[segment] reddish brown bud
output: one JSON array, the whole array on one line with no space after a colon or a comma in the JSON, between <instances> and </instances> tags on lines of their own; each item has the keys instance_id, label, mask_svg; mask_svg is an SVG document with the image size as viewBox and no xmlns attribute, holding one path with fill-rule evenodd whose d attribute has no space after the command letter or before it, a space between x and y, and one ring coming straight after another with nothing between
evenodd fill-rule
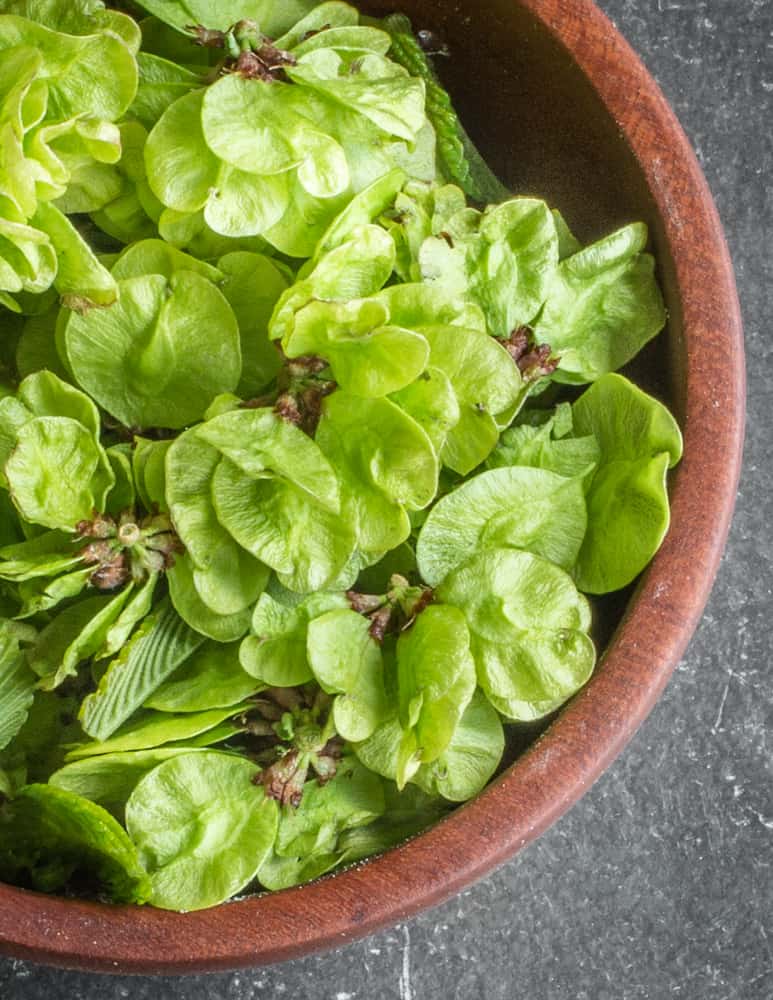
<instances>
[{"instance_id":1,"label":"reddish brown bud","mask_svg":"<svg viewBox=\"0 0 773 1000\"><path fill-rule=\"evenodd\" d=\"M274 82L275 78L268 66L262 61L256 53L249 51L240 53L233 70L245 79L257 79L267 82Z\"/></svg>"},{"instance_id":2,"label":"reddish brown bud","mask_svg":"<svg viewBox=\"0 0 773 1000\"><path fill-rule=\"evenodd\" d=\"M186 26L185 30L194 36L193 40L194 44L203 47L221 49L225 48L226 33L218 30L208 29L201 25Z\"/></svg>"},{"instance_id":3,"label":"reddish brown bud","mask_svg":"<svg viewBox=\"0 0 773 1000\"><path fill-rule=\"evenodd\" d=\"M263 786L266 796L275 800L284 806L288 805L297 808L301 801L309 766L308 755L302 755L296 750L291 750L278 761L255 776L252 782Z\"/></svg>"},{"instance_id":4,"label":"reddish brown bud","mask_svg":"<svg viewBox=\"0 0 773 1000\"><path fill-rule=\"evenodd\" d=\"M119 553L111 561L103 563L90 577L90 583L97 589L103 591L112 591L124 585L131 577L131 572L128 561L123 553Z\"/></svg>"},{"instance_id":5,"label":"reddish brown bud","mask_svg":"<svg viewBox=\"0 0 773 1000\"><path fill-rule=\"evenodd\" d=\"M283 393L276 402L275 411L281 419L296 426L301 426L303 422L303 415L296 399L289 393Z\"/></svg>"},{"instance_id":6,"label":"reddish brown bud","mask_svg":"<svg viewBox=\"0 0 773 1000\"><path fill-rule=\"evenodd\" d=\"M89 543L81 550L80 555L84 562L88 565L102 564L111 561L115 553L115 548L107 541L103 540Z\"/></svg>"},{"instance_id":7,"label":"reddish brown bud","mask_svg":"<svg viewBox=\"0 0 773 1000\"><path fill-rule=\"evenodd\" d=\"M377 643L383 643L384 639L392 624L394 608L390 605L386 605L371 616L371 624L369 630L369 634Z\"/></svg>"},{"instance_id":8,"label":"reddish brown bud","mask_svg":"<svg viewBox=\"0 0 773 1000\"><path fill-rule=\"evenodd\" d=\"M499 342L509 353L526 381L536 381L541 378L552 374L558 366L560 358L552 356L552 350L549 344L537 344L532 330L526 326L522 326L513 331L509 338L498 338Z\"/></svg>"}]
</instances>

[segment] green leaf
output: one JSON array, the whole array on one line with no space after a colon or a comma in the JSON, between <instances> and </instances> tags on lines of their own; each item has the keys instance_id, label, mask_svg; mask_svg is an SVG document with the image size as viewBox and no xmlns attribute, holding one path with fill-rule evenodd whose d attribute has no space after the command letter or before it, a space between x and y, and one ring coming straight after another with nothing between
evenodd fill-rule
<instances>
[{"instance_id":1,"label":"green leaf","mask_svg":"<svg viewBox=\"0 0 773 1000\"><path fill-rule=\"evenodd\" d=\"M114 278L121 281L153 275L160 275L170 281L176 273L184 271L193 272L216 284L221 283L225 275L219 269L177 249L162 240L153 238L130 244L120 256L112 268Z\"/></svg>"},{"instance_id":2,"label":"green leaf","mask_svg":"<svg viewBox=\"0 0 773 1000\"><path fill-rule=\"evenodd\" d=\"M519 423L504 432L497 447L487 460L487 468L498 468L516 466L528 466L547 470L568 478L587 477L593 474L600 458L600 449L594 434L578 437L570 436L573 426L572 409L570 403L560 403L552 415L548 414L545 422L539 424Z\"/></svg>"},{"instance_id":3,"label":"green leaf","mask_svg":"<svg viewBox=\"0 0 773 1000\"><path fill-rule=\"evenodd\" d=\"M243 549L236 546L236 562L232 561L234 546L230 544L222 549L216 549L212 561L205 570L193 568L193 580L197 593L207 607L216 614L224 617L240 615L252 608L256 600L265 588L270 572L269 568Z\"/></svg>"},{"instance_id":4,"label":"green leaf","mask_svg":"<svg viewBox=\"0 0 773 1000\"><path fill-rule=\"evenodd\" d=\"M185 250L199 258L215 260L228 253L240 251L262 253L267 249L268 243L260 237L232 238L215 233L209 226L202 211L188 213L175 211L168 208L163 210L158 220L158 230L163 239L178 248Z\"/></svg>"},{"instance_id":5,"label":"green leaf","mask_svg":"<svg viewBox=\"0 0 773 1000\"><path fill-rule=\"evenodd\" d=\"M343 594L323 593L311 595L293 607L281 603L265 592L255 607L251 628L252 634L243 640L239 652L240 665L248 674L269 686L280 687L292 687L312 680L313 674L307 656L307 634L310 621L331 610L349 608L348 602Z\"/></svg>"},{"instance_id":6,"label":"green leaf","mask_svg":"<svg viewBox=\"0 0 773 1000\"><path fill-rule=\"evenodd\" d=\"M72 35L90 35L105 32L116 36L121 39L131 52L136 53L140 46L141 36L138 25L131 17L117 11L107 10L101 0L72 0L66 4L59 0L4 0L2 10L3 14L14 14L39 23L52 30Z\"/></svg>"},{"instance_id":7,"label":"green leaf","mask_svg":"<svg viewBox=\"0 0 773 1000\"><path fill-rule=\"evenodd\" d=\"M167 109L149 135L145 149L148 182L154 194L166 206L180 212L197 212L207 204L211 191L217 188L220 171L219 160L207 147L202 130L201 119L204 90L193 92L178 99Z\"/></svg>"},{"instance_id":8,"label":"green leaf","mask_svg":"<svg viewBox=\"0 0 773 1000\"><path fill-rule=\"evenodd\" d=\"M75 718L77 711L77 699L59 692L53 693L36 690L26 721L9 746L0 756L4 768L11 773L14 791L27 783L47 781L52 772L63 765L65 752L63 744L71 740L82 738L82 732Z\"/></svg>"},{"instance_id":9,"label":"green leaf","mask_svg":"<svg viewBox=\"0 0 773 1000\"><path fill-rule=\"evenodd\" d=\"M70 222L54 205L40 202L31 222L48 236L59 260L55 285L66 306L75 309L88 309L111 306L119 295L114 279L98 260L89 246Z\"/></svg>"},{"instance_id":10,"label":"green leaf","mask_svg":"<svg viewBox=\"0 0 773 1000\"><path fill-rule=\"evenodd\" d=\"M92 884L96 879L113 901L143 903L149 898L150 885L135 848L126 833L109 813L93 803L69 792L46 785L33 784L22 789L15 798L0 808L0 877L7 882L49 892L63 889L78 876L85 877Z\"/></svg>"},{"instance_id":11,"label":"green leaf","mask_svg":"<svg viewBox=\"0 0 773 1000\"><path fill-rule=\"evenodd\" d=\"M252 398L275 378L281 367L281 358L275 346L268 338L268 325L275 305L288 286L287 276L277 263L264 255L242 251L228 254L218 261L218 269L226 276L220 285L220 289L232 308L239 324L242 358L242 378L237 392L245 398Z\"/></svg>"},{"instance_id":12,"label":"green leaf","mask_svg":"<svg viewBox=\"0 0 773 1000\"><path fill-rule=\"evenodd\" d=\"M26 320L16 347L16 367L20 377L24 378L34 373L45 369L63 378L67 375L56 350L55 337L55 326L59 311L58 303L52 309L41 314L32 316Z\"/></svg>"},{"instance_id":13,"label":"green leaf","mask_svg":"<svg viewBox=\"0 0 773 1000\"><path fill-rule=\"evenodd\" d=\"M306 882L325 873L340 861L342 853L338 846L339 839L344 832L365 826L383 814L385 805L381 780L352 758L346 758L338 764L336 776L326 783L306 782L299 807L281 810L277 835L272 854L268 856L258 871L258 879L263 886L273 891Z\"/></svg>"},{"instance_id":14,"label":"green leaf","mask_svg":"<svg viewBox=\"0 0 773 1000\"><path fill-rule=\"evenodd\" d=\"M340 58L331 60L332 50L309 51L300 57L297 65L286 68L287 75L293 82L300 84L365 117L382 131L411 143L415 141L425 122L425 81L411 77L395 64L384 57L370 53L363 56L354 64ZM356 72L350 72L353 64L356 68Z\"/></svg>"},{"instance_id":15,"label":"green leaf","mask_svg":"<svg viewBox=\"0 0 773 1000\"><path fill-rule=\"evenodd\" d=\"M136 584L129 599L106 633L104 645L99 649L97 654L100 659L112 656L122 650L134 628L150 613L158 579L158 573L151 573L140 587Z\"/></svg>"},{"instance_id":16,"label":"green leaf","mask_svg":"<svg viewBox=\"0 0 773 1000\"><path fill-rule=\"evenodd\" d=\"M577 591L570 577L558 567L530 553L511 549L492 549L474 557L450 575L436 591L436 599L463 610L471 636L471 646L480 684L492 705L507 718L516 721L531 721L552 713L582 687L589 678L595 662L595 649L586 632L590 624L590 611L587 601Z\"/></svg>"},{"instance_id":17,"label":"green leaf","mask_svg":"<svg viewBox=\"0 0 773 1000\"><path fill-rule=\"evenodd\" d=\"M574 236L562 214L557 210L553 208L552 213L556 226L559 242L559 260L562 261L578 252L582 249L582 245L578 239Z\"/></svg>"},{"instance_id":18,"label":"green leaf","mask_svg":"<svg viewBox=\"0 0 773 1000\"><path fill-rule=\"evenodd\" d=\"M81 557L72 548L72 538L63 532L49 531L23 542L6 546L0 550L0 578L21 582L42 577L49 577L66 571L78 565Z\"/></svg>"},{"instance_id":19,"label":"green leaf","mask_svg":"<svg viewBox=\"0 0 773 1000\"><path fill-rule=\"evenodd\" d=\"M169 440L156 441L135 436L132 454L132 472L138 497L145 509L150 511L157 509L162 512L168 511L165 492L166 482L165 464L167 454L173 442Z\"/></svg>"},{"instance_id":20,"label":"green leaf","mask_svg":"<svg viewBox=\"0 0 773 1000\"><path fill-rule=\"evenodd\" d=\"M498 442L501 425L509 422L528 394L517 367L505 349L484 332L451 325L423 327L421 332L430 344L430 365L442 371L450 382L456 396L460 415L457 423L449 430L441 456L443 464L462 475L467 475L487 458Z\"/></svg>"},{"instance_id":21,"label":"green leaf","mask_svg":"<svg viewBox=\"0 0 773 1000\"><path fill-rule=\"evenodd\" d=\"M395 197L407 179L405 171L397 166L358 193L337 217L319 241L314 254L314 261L318 261L327 253L345 243L359 227L370 224L393 203Z\"/></svg>"},{"instance_id":22,"label":"green leaf","mask_svg":"<svg viewBox=\"0 0 773 1000\"><path fill-rule=\"evenodd\" d=\"M575 383L592 382L604 374L619 369L638 353L664 326L666 319L665 306L654 274L655 262L651 256L642 252L647 241L647 227L640 222L624 228L562 261L549 288L545 307L534 329L537 341L548 343L561 360L555 379Z\"/></svg>"},{"instance_id":23,"label":"green leaf","mask_svg":"<svg viewBox=\"0 0 773 1000\"><path fill-rule=\"evenodd\" d=\"M142 711L120 729L109 740L72 745L66 756L67 762L100 755L153 749L161 746L178 745L194 741L193 745L204 746L211 740L219 741L228 738L220 728L226 720L231 720L253 707L250 702L242 705L193 713L176 715L164 712ZM226 731L235 736L242 728L234 722Z\"/></svg>"},{"instance_id":24,"label":"green leaf","mask_svg":"<svg viewBox=\"0 0 773 1000\"><path fill-rule=\"evenodd\" d=\"M111 597L90 597L66 608L40 633L37 643L30 652L29 660L31 668L41 677L40 686L43 690L53 690L63 683L68 677L76 675L80 663L96 654L104 645L109 629L120 615L133 591L132 586L127 586L124 590Z\"/></svg>"},{"instance_id":25,"label":"green leaf","mask_svg":"<svg viewBox=\"0 0 773 1000\"><path fill-rule=\"evenodd\" d=\"M219 172L217 186L210 190L208 200L203 209L205 222L215 233L232 238L245 238L261 236L292 256L291 248L272 238L272 227L282 225L290 208L293 195L297 196L298 187L293 188L293 179L287 174L268 176L254 175L223 164Z\"/></svg>"},{"instance_id":26,"label":"green leaf","mask_svg":"<svg viewBox=\"0 0 773 1000\"><path fill-rule=\"evenodd\" d=\"M323 414L317 432L317 441L341 479L341 516L355 529L360 549L366 552L384 552L396 547L409 537L410 525L406 511L422 509L432 501L437 490L438 476L438 461L431 441L416 421L387 399L365 399L340 391L328 397L323 403Z\"/></svg>"},{"instance_id":27,"label":"green leaf","mask_svg":"<svg viewBox=\"0 0 773 1000\"><path fill-rule=\"evenodd\" d=\"M219 0L215 8L208 0L142 0L141 7L184 34L190 24L203 24L212 29L226 30L241 19L250 19L256 21L264 32L272 37L282 34L298 21L316 4L314 0L230 0Z\"/></svg>"},{"instance_id":28,"label":"green leaf","mask_svg":"<svg viewBox=\"0 0 773 1000\"><path fill-rule=\"evenodd\" d=\"M0 626L0 750L5 748L15 737L26 721L33 699L36 678L27 665L20 643L28 638L26 629L15 625L8 621L1 621ZM34 638L34 631L30 630L30 634Z\"/></svg>"},{"instance_id":29,"label":"green leaf","mask_svg":"<svg viewBox=\"0 0 773 1000\"><path fill-rule=\"evenodd\" d=\"M79 383L95 400L126 426L134 428L168 427L178 429L199 419L216 395L236 389L242 368L237 323L228 303L211 281L191 271L178 271L168 280L160 274L120 281L120 300L112 308L69 317L65 332L66 357Z\"/></svg>"},{"instance_id":30,"label":"green leaf","mask_svg":"<svg viewBox=\"0 0 773 1000\"><path fill-rule=\"evenodd\" d=\"M0 218L0 288L6 292L39 294L49 289L57 274L58 267L57 252L48 234L31 225L13 222ZM5 296L6 306L16 313L21 309L11 297Z\"/></svg>"},{"instance_id":31,"label":"green leaf","mask_svg":"<svg viewBox=\"0 0 773 1000\"><path fill-rule=\"evenodd\" d=\"M308 493L332 510L338 510L338 486L333 470L315 442L293 424L284 420L271 408L233 410L210 420L199 428L197 432L199 438L219 451L222 455L250 477L258 479L274 476L284 479Z\"/></svg>"},{"instance_id":32,"label":"green leaf","mask_svg":"<svg viewBox=\"0 0 773 1000\"><path fill-rule=\"evenodd\" d=\"M58 150L69 171L69 181L66 192L56 200L56 207L66 215L97 212L116 200L123 192L124 182L120 173L113 165L95 161L91 155L79 148L85 145L79 137L73 136L68 144L63 140L59 145ZM120 156L120 134L116 126L110 126L115 132L114 148ZM65 152L70 144L74 147L72 152Z\"/></svg>"},{"instance_id":33,"label":"green leaf","mask_svg":"<svg viewBox=\"0 0 773 1000\"><path fill-rule=\"evenodd\" d=\"M470 638L464 616L457 608L430 606L423 611L409 629L401 634L397 644L399 716L403 732L397 778L398 787L402 788L422 764L433 762L448 748L460 719L471 699L476 687L475 663L470 652Z\"/></svg>"},{"instance_id":34,"label":"green leaf","mask_svg":"<svg viewBox=\"0 0 773 1000\"><path fill-rule=\"evenodd\" d=\"M55 31L16 15L5 15L0 22L0 49L7 49L20 44L33 46L43 58L41 76L46 80L48 92L48 118L62 121L78 116L89 116L115 122L125 113L135 96L138 76L135 57L123 39L107 31L78 36Z\"/></svg>"},{"instance_id":35,"label":"green leaf","mask_svg":"<svg viewBox=\"0 0 773 1000\"><path fill-rule=\"evenodd\" d=\"M374 27L362 25L329 27L300 41L292 47L294 56L298 58L308 52L323 48L331 48L340 54L352 52L358 54L372 52L383 56L387 55L391 45L391 39L387 33Z\"/></svg>"},{"instance_id":36,"label":"green leaf","mask_svg":"<svg viewBox=\"0 0 773 1000\"><path fill-rule=\"evenodd\" d=\"M84 393L65 382L54 373L45 370L29 375L21 384L18 391L18 398L36 417L51 416L68 417L79 422L97 438L101 432L99 412L92 400Z\"/></svg>"},{"instance_id":37,"label":"green leaf","mask_svg":"<svg viewBox=\"0 0 773 1000\"><path fill-rule=\"evenodd\" d=\"M204 643L203 637L189 628L169 603L159 609L153 617L146 620L117 658L112 661L100 681L97 691L87 696L82 705L79 717L86 734L103 743L128 719L163 682Z\"/></svg>"},{"instance_id":38,"label":"green leaf","mask_svg":"<svg viewBox=\"0 0 773 1000\"><path fill-rule=\"evenodd\" d=\"M283 477L253 478L225 457L217 468L212 485L212 494L218 519L239 545L276 571L285 585L301 594L323 589L334 581L346 565L354 548L352 526L331 507L329 500L322 501L302 487ZM298 468L298 476L309 471Z\"/></svg>"},{"instance_id":39,"label":"green leaf","mask_svg":"<svg viewBox=\"0 0 773 1000\"><path fill-rule=\"evenodd\" d=\"M137 93L129 111L130 117L138 121L150 130L173 103L179 98L203 86L204 81L202 76L186 68L168 60L142 51L138 56L139 81Z\"/></svg>"},{"instance_id":40,"label":"green leaf","mask_svg":"<svg viewBox=\"0 0 773 1000\"><path fill-rule=\"evenodd\" d=\"M220 460L219 452L203 440L195 429L182 435L169 450L166 460L167 499L175 527L188 553L170 574L172 596L180 612L192 625L212 638L229 641L243 635L249 624L249 613L245 614L266 586L268 569L238 546L218 521L211 495L211 483Z\"/></svg>"},{"instance_id":41,"label":"green leaf","mask_svg":"<svg viewBox=\"0 0 773 1000\"><path fill-rule=\"evenodd\" d=\"M502 724L497 712L482 692L477 691L459 720L449 745L436 760L419 768L413 780L428 794L439 795L452 802L463 802L478 794L486 785L494 774L502 758L505 746L505 737Z\"/></svg>"},{"instance_id":42,"label":"green leaf","mask_svg":"<svg viewBox=\"0 0 773 1000\"><path fill-rule=\"evenodd\" d=\"M287 290L277 303L268 333L272 339L282 339L285 346L293 330L297 311L314 299L345 302L354 299L365 298L378 292L389 279L395 263L394 243L379 226L364 226L354 230L349 239L320 258L308 275Z\"/></svg>"},{"instance_id":43,"label":"green leaf","mask_svg":"<svg viewBox=\"0 0 773 1000\"><path fill-rule=\"evenodd\" d=\"M161 764L142 779L130 797L126 807L127 828L150 875L152 888L151 903L160 908L187 911L201 909L224 902L251 882L271 848L277 833L278 808L253 781L256 773L255 765L246 759L211 751L174 757Z\"/></svg>"},{"instance_id":44,"label":"green leaf","mask_svg":"<svg viewBox=\"0 0 773 1000\"><path fill-rule=\"evenodd\" d=\"M316 444L295 426L282 420L270 409L230 411L209 421L198 430L198 436L226 456L217 468L212 483L212 494L218 520L242 547L275 570L293 577L296 589L307 592L334 579L348 559L352 547L349 530L338 519L338 486L333 471ZM309 582L312 578L321 582L317 586Z\"/></svg>"},{"instance_id":45,"label":"green leaf","mask_svg":"<svg viewBox=\"0 0 773 1000\"><path fill-rule=\"evenodd\" d=\"M115 479L104 452L93 436L83 425L68 417L39 417L28 421L18 432L16 446L4 469L13 499L23 517L30 522L65 531L74 531L78 523L89 519L95 510L103 510L107 495L114 484Z\"/></svg>"},{"instance_id":46,"label":"green leaf","mask_svg":"<svg viewBox=\"0 0 773 1000\"><path fill-rule=\"evenodd\" d=\"M204 91L195 91L177 100L170 106L153 129L148 139L145 152L148 182L153 193L167 208L185 214L203 212L203 219L210 228L221 235L241 238L267 234L271 227L280 222L289 207L291 182L285 175L267 176L246 172L220 160L207 145L202 128Z\"/></svg>"},{"instance_id":47,"label":"green leaf","mask_svg":"<svg viewBox=\"0 0 773 1000\"><path fill-rule=\"evenodd\" d=\"M342 609L328 612L309 622L307 634L307 656L312 672L325 692L338 695L334 702L333 715L336 730L345 740L363 740L371 734L387 713L380 648L369 633L370 621L353 610Z\"/></svg>"},{"instance_id":48,"label":"green leaf","mask_svg":"<svg viewBox=\"0 0 773 1000\"><path fill-rule=\"evenodd\" d=\"M106 500L106 513L116 516L134 507L136 502L136 494L132 471L132 449L130 444L118 444L107 449L106 454L115 479L115 483Z\"/></svg>"},{"instance_id":49,"label":"green leaf","mask_svg":"<svg viewBox=\"0 0 773 1000\"><path fill-rule=\"evenodd\" d=\"M434 506L421 531L417 547L417 561L422 578L431 586L439 584L457 567L464 563L476 552L505 547L522 549L543 557L569 571L574 565L585 535L587 518L582 480L565 478L544 470L524 467L495 469L479 474L444 497Z\"/></svg>"},{"instance_id":50,"label":"green leaf","mask_svg":"<svg viewBox=\"0 0 773 1000\"><path fill-rule=\"evenodd\" d=\"M251 606L230 614L221 614L209 607L202 598L197 587L197 577L199 573L187 554L176 558L175 564L167 573L171 601L178 613L189 626L202 635L219 642L230 642L241 638L248 631L251 617ZM232 550L241 556L241 551L234 546Z\"/></svg>"},{"instance_id":51,"label":"green leaf","mask_svg":"<svg viewBox=\"0 0 773 1000\"><path fill-rule=\"evenodd\" d=\"M426 340L418 333L389 324L384 306L372 300L355 300L347 303L311 302L297 312L293 334L285 342L285 353L292 358L308 355L324 357L329 363L335 380L343 390L364 397L384 396L410 385L425 370L430 351Z\"/></svg>"},{"instance_id":52,"label":"green leaf","mask_svg":"<svg viewBox=\"0 0 773 1000\"><path fill-rule=\"evenodd\" d=\"M7 397L0 402L0 463L6 465L13 452L17 452L18 471L25 481L21 486L31 508L26 518L33 520L31 511L39 507L41 499L28 496L30 487L29 476L31 471L33 492L37 483L44 503L67 508L78 504L77 496L70 495L69 491L80 486L81 492L92 494L91 507L86 516L90 516L95 506L104 503L106 493L112 486L113 475L107 456L97 442L101 430L98 411L90 399L49 372L37 372L24 380L19 388L18 397ZM73 462L88 465L96 459L96 467L90 482L60 484L48 498L44 483L50 471L42 466L38 467L34 458L32 470L25 469L36 447L42 457L56 464L59 460L60 445L72 448L71 458ZM34 417L55 418L53 424L39 424L20 435L22 428L27 428ZM66 526L68 531L75 527L77 521ZM27 444L19 450L23 437ZM49 510L49 516L56 516L56 511ZM53 438L48 431L53 426Z\"/></svg>"},{"instance_id":53,"label":"green leaf","mask_svg":"<svg viewBox=\"0 0 773 1000\"><path fill-rule=\"evenodd\" d=\"M384 782L385 812L372 823L342 832L338 842L343 864L350 864L383 852L422 832L443 817L449 810L448 804L441 799L427 795L414 785L409 785L400 792L392 781Z\"/></svg>"},{"instance_id":54,"label":"green leaf","mask_svg":"<svg viewBox=\"0 0 773 1000\"><path fill-rule=\"evenodd\" d=\"M449 435L461 418L461 410L452 383L440 368L428 367L416 381L390 396L391 400L416 421L428 435L438 456L441 455Z\"/></svg>"},{"instance_id":55,"label":"green leaf","mask_svg":"<svg viewBox=\"0 0 773 1000\"><path fill-rule=\"evenodd\" d=\"M148 133L144 127L134 120L119 125L121 139L122 157L114 169L123 182L119 195L112 201L90 216L97 226L114 239L125 244L156 236L156 226L162 207L148 187L144 158L144 151Z\"/></svg>"},{"instance_id":56,"label":"green leaf","mask_svg":"<svg viewBox=\"0 0 773 1000\"><path fill-rule=\"evenodd\" d=\"M283 35L277 39L275 43L279 48L287 50L292 49L301 44L310 33L325 32L332 29L355 26L359 24L360 16L356 8L349 4L338 0L327 0L321 3L307 3L307 11L296 19L297 23L290 24Z\"/></svg>"},{"instance_id":57,"label":"green leaf","mask_svg":"<svg viewBox=\"0 0 773 1000\"><path fill-rule=\"evenodd\" d=\"M249 174L266 175L282 173L299 166L305 160L295 141L297 134L304 129L312 130L312 125L294 112L290 85L275 81L248 80L237 73L223 77L206 90L202 108L202 126L207 146L219 159ZM345 175L343 189L348 185L348 171L344 160ZM338 189L330 194L342 193Z\"/></svg>"},{"instance_id":58,"label":"green leaf","mask_svg":"<svg viewBox=\"0 0 773 1000\"><path fill-rule=\"evenodd\" d=\"M13 395L8 395L0 399L0 465L4 467L16 444L18 430L28 422L32 415L28 408ZM7 482L3 476L3 485L7 487Z\"/></svg>"},{"instance_id":59,"label":"green leaf","mask_svg":"<svg viewBox=\"0 0 773 1000\"><path fill-rule=\"evenodd\" d=\"M22 608L16 618L21 619L30 617L42 611L50 610L66 600L80 595L86 587L94 570L92 566L49 579L37 579L21 583L19 587L19 597L24 600Z\"/></svg>"},{"instance_id":60,"label":"green leaf","mask_svg":"<svg viewBox=\"0 0 773 1000\"><path fill-rule=\"evenodd\" d=\"M192 34L187 32L183 34L155 16L146 16L139 22L142 38L142 51L165 59L180 66L194 67L204 72L212 68L213 63L217 61L217 51L194 45Z\"/></svg>"},{"instance_id":61,"label":"green leaf","mask_svg":"<svg viewBox=\"0 0 773 1000\"><path fill-rule=\"evenodd\" d=\"M619 589L631 582L644 568L658 550L669 527L670 518L667 488L667 471L681 460L682 436L676 421L662 404L619 375L609 374L600 378L573 406L575 433L593 435L598 442L601 453L598 469L588 490L588 530L578 557L575 575L579 588L590 593L604 593Z\"/></svg>"},{"instance_id":62,"label":"green leaf","mask_svg":"<svg viewBox=\"0 0 773 1000\"><path fill-rule=\"evenodd\" d=\"M544 202L529 198L515 198L500 205L489 207L481 217L467 209L450 220L446 230L452 245L440 236L427 239L420 250L421 275L425 281L456 293L465 289L469 298L483 309L492 334L505 338L514 330L533 321L548 295L558 264L558 239L552 214Z\"/></svg>"},{"instance_id":63,"label":"green leaf","mask_svg":"<svg viewBox=\"0 0 773 1000\"><path fill-rule=\"evenodd\" d=\"M228 549L232 563L237 559L237 548L225 530L219 524L211 496L211 481L221 460L220 453L202 439L195 428L180 435L166 452L165 467L166 499L175 528L193 565L198 569L207 570L215 559L218 550Z\"/></svg>"},{"instance_id":64,"label":"green leaf","mask_svg":"<svg viewBox=\"0 0 773 1000\"><path fill-rule=\"evenodd\" d=\"M241 668L239 660L240 644L236 642L227 644L209 641L202 646L159 687L145 702L145 707L166 712L198 712L240 704L250 698L263 686Z\"/></svg>"},{"instance_id":65,"label":"green leaf","mask_svg":"<svg viewBox=\"0 0 773 1000\"><path fill-rule=\"evenodd\" d=\"M183 747L110 754L78 760L64 766L51 775L49 784L87 799L105 809L119 821L123 821L125 805L133 790L141 779L158 765L175 756L200 752L201 748Z\"/></svg>"}]
</instances>

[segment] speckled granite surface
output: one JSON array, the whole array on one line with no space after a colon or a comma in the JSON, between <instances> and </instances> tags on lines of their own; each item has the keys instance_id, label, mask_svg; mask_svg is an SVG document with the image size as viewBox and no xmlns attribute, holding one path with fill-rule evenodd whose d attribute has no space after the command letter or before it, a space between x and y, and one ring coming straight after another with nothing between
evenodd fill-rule
<instances>
[{"instance_id":1,"label":"speckled granite surface","mask_svg":"<svg viewBox=\"0 0 773 1000\"><path fill-rule=\"evenodd\" d=\"M113 978L56 971L0 959L0 996L5 1000L249 1000L262 997L295 1000L625 1000L770 1000L773 995L773 791L769 742L773 717L771 673L773 660L773 263L773 0L601 0L601 5L642 55L664 88L693 141L716 196L735 261L745 321L749 367L749 427L745 469L731 541L704 621L659 705L624 754L591 792L543 838L490 878L448 904L417 919L335 953L260 970L188 979Z\"/></svg>"}]
</instances>

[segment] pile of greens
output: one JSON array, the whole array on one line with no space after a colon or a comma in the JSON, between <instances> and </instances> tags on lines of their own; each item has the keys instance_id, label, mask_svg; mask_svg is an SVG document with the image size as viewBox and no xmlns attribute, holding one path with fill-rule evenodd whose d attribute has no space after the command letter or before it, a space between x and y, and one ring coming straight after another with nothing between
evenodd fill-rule
<instances>
[{"instance_id":1,"label":"pile of greens","mask_svg":"<svg viewBox=\"0 0 773 1000\"><path fill-rule=\"evenodd\" d=\"M143 0L141 21L91 0L0 0L0 851L0 879L24 886L186 911L215 905L248 888L282 889L370 856L417 833L486 786L503 759L506 725L544 720L586 683L596 663L589 598L629 585L655 554L669 526L666 474L681 458L680 430L664 406L616 372L662 329L666 317L643 224L633 224L585 248L542 200L507 195L476 154L405 18L367 19L346 3L308 0Z\"/></svg>"}]
</instances>

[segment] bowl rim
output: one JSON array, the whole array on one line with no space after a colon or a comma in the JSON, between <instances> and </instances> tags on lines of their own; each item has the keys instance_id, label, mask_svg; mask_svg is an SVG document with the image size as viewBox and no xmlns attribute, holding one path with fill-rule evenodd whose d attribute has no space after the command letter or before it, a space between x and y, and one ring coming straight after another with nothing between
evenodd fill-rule
<instances>
[{"instance_id":1,"label":"bowl rim","mask_svg":"<svg viewBox=\"0 0 773 1000\"><path fill-rule=\"evenodd\" d=\"M541 22L585 74L635 154L660 215L673 256L683 319L686 360L685 452L672 489L672 531L645 575L602 663L585 689L567 706L549 730L488 789L429 831L375 859L310 885L228 903L214 909L188 914L74 901L0 885L0 953L64 967L120 973L192 973L267 964L342 945L440 903L494 869L542 833L587 791L633 736L658 699L698 623L712 587L729 529L741 468L745 413L745 377L742 324L731 261L713 198L689 142L656 82L610 20L589 0L518 0L519 4Z\"/></svg>"}]
</instances>

